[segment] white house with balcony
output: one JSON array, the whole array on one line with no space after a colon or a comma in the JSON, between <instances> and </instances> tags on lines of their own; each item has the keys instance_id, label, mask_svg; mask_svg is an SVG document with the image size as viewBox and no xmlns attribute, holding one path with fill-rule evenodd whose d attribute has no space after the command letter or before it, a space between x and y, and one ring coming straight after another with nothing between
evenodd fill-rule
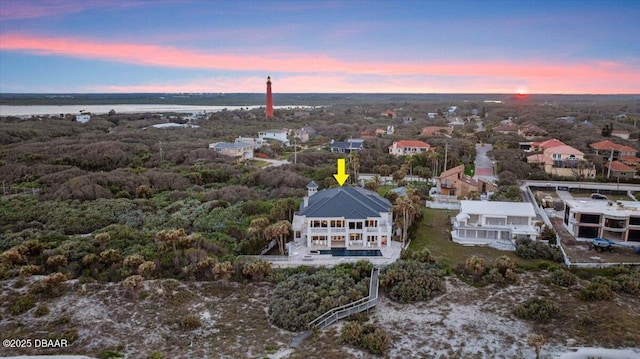
<instances>
[{"instance_id":1,"label":"white house with balcony","mask_svg":"<svg viewBox=\"0 0 640 359\"><path fill-rule=\"evenodd\" d=\"M275 140L282 142L286 146L290 146L289 135L289 129L273 129L271 130L267 130L259 132L258 135L259 139L262 140L270 139Z\"/></svg>"},{"instance_id":2,"label":"white house with balcony","mask_svg":"<svg viewBox=\"0 0 640 359\"><path fill-rule=\"evenodd\" d=\"M578 239L592 239L598 237L621 242L640 242L640 202L619 200L615 202L603 200L598 200L587 199L583 200L566 200L563 221L566 229Z\"/></svg>"},{"instance_id":3,"label":"white house with balcony","mask_svg":"<svg viewBox=\"0 0 640 359\"><path fill-rule=\"evenodd\" d=\"M532 203L487 201L476 201L462 200L460 214L455 216L453 220L452 240L463 245L486 245L501 249L514 249L514 239L536 239L540 233L536 225L536 214Z\"/></svg>"},{"instance_id":4,"label":"white house with balcony","mask_svg":"<svg viewBox=\"0 0 640 359\"><path fill-rule=\"evenodd\" d=\"M312 181L307 187L308 193L293 219L292 226L295 242L302 242L307 248L315 250L336 248L353 249L390 247L392 231L392 205L387 199L380 197L377 193L357 187L345 186L317 191L318 186Z\"/></svg>"}]
</instances>

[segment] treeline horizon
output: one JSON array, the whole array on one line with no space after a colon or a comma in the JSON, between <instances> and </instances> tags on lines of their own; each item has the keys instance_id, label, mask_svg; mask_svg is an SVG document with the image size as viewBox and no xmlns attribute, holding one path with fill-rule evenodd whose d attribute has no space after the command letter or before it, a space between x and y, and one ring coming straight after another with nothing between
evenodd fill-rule
<instances>
[{"instance_id":1,"label":"treeline horizon","mask_svg":"<svg viewBox=\"0 0 640 359\"><path fill-rule=\"evenodd\" d=\"M466 94L458 93L282 93L274 92L274 105L327 105L339 103L350 104L361 104L375 102L385 102L400 106L404 103L445 102L450 102L454 105L461 101L481 102L488 101L498 101L507 102L516 101L534 103L591 103L603 101L627 101L631 100L640 101L640 94L531 94L523 95L503 93L470 93ZM0 93L0 105L93 105L126 104L162 104L185 105L213 105L234 106L263 105L265 101L265 93L179 93Z\"/></svg>"}]
</instances>

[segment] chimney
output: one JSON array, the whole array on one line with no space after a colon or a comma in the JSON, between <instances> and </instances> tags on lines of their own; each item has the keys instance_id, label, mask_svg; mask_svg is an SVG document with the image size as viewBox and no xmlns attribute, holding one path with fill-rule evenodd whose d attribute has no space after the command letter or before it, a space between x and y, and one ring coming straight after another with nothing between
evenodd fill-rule
<instances>
[{"instance_id":1,"label":"chimney","mask_svg":"<svg viewBox=\"0 0 640 359\"><path fill-rule=\"evenodd\" d=\"M305 196L303 199L303 208L309 207L308 206L309 196Z\"/></svg>"}]
</instances>

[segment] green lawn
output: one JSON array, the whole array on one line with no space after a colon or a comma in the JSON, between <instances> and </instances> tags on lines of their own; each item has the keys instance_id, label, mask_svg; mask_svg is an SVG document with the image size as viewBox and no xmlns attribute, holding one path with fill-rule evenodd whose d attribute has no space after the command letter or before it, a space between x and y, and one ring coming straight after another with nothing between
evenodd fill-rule
<instances>
[{"instance_id":1,"label":"green lawn","mask_svg":"<svg viewBox=\"0 0 640 359\"><path fill-rule=\"evenodd\" d=\"M501 251L493 248L480 246L463 246L454 242L449 239L449 233L451 230L450 217L456 216L457 212L453 211L425 208L423 211L423 217L410 244L409 250L419 251L427 247L437 260L452 267L465 262L467 258L473 255L484 258L488 262L493 262L498 256L506 255L517 261L520 266L527 268L535 268L544 260L528 260L517 257L514 252L506 251Z\"/></svg>"},{"instance_id":2,"label":"green lawn","mask_svg":"<svg viewBox=\"0 0 640 359\"><path fill-rule=\"evenodd\" d=\"M387 185L381 185L383 186L378 186L377 191L378 194L383 197L392 189L396 187L395 186Z\"/></svg>"}]
</instances>

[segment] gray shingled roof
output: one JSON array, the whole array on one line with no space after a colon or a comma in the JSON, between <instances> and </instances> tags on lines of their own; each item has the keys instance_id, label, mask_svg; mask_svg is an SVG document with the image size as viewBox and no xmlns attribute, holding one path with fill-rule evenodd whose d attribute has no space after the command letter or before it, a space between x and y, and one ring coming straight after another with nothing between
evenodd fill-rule
<instances>
[{"instance_id":1,"label":"gray shingled roof","mask_svg":"<svg viewBox=\"0 0 640 359\"><path fill-rule=\"evenodd\" d=\"M234 143L220 142L215 144L214 148L219 149L238 149L246 147L250 146L249 145L245 143L239 142L241 143Z\"/></svg>"},{"instance_id":2,"label":"gray shingled roof","mask_svg":"<svg viewBox=\"0 0 640 359\"><path fill-rule=\"evenodd\" d=\"M304 202L300 208L299 215L303 215L309 217L343 217L347 219L365 219L368 217L379 217L381 212L391 212L393 206L387 199L380 197L377 193L360 188L348 186L337 187L339 188L325 189L309 197L308 206L304 208Z\"/></svg>"}]
</instances>

